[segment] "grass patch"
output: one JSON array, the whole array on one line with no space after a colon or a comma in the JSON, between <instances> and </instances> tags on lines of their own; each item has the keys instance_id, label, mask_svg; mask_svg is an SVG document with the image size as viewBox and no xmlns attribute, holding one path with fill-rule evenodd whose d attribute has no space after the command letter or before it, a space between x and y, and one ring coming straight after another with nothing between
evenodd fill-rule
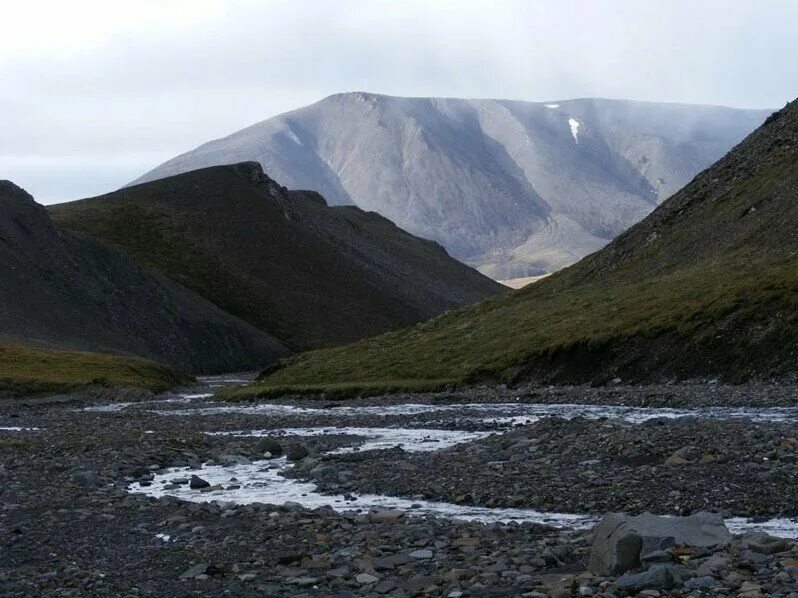
<instances>
[{"instance_id":1,"label":"grass patch","mask_svg":"<svg viewBox=\"0 0 798 598\"><path fill-rule=\"evenodd\" d=\"M644 340L667 335L679 339L686 350L712 344L732 320L756 322L759 315L776 316L782 331L795 338L798 315L798 270L795 257L768 263L742 254L731 260L708 261L645 281L614 280L563 288L556 275L508 298L488 301L403 330L387 334L344 347L306 353L287 360L257 383L256 388L355 388L366 389L390 386L392 380L411 380L419 386L444 380L448 383L467 383L485 379L511 382L532 362L550 362L578 347L584 357L613 345L618 351ZM750 342L756 345L756 338L733 338L730 347Z\"/></svg>"},{"instance_id":2,"label":"grass patch","mask_svg":"<svg viewBox=\"0 0 798 598\"><path fill-rule=\"evenodd\" d=\"M17 346L0 346L0 397L15 397L39 394L74 391L92 385L120 386L138 388L154 392L160 392L195 380L191 376L142 358L88 352L36 349Z\"/></svg>"}]
</instances>

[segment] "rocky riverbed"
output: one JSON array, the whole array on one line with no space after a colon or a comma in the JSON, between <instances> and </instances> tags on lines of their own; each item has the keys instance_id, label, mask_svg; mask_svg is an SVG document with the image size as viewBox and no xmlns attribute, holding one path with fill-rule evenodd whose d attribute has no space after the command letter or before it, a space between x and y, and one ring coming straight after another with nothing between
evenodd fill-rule
<instances>
[{"instance_id":1,"label":"rocky riverbed","mask_svg":"<svg viewBox=\"0 0 798 598\"><path fill-rule=\"evenodd\" d=\"M213 402L212 392L230 379L212 379L202 387L144 402L125 397L119 403L79 396L0 403L0 595L123 595L458 596L687 595L798 596L798 463L795 386L723 387L715 384L641 388L473 389L463 392L331 402L321 399L229 407ZM589 572L594 523L609 510L684 515L703 510L720 512L736 535L729 544L682 553L671 547L658 558L673 562L667 575L649 569L647 578ZM789 537L778 543L750 533L763 529Z\"/></svg>"}]
</instances>

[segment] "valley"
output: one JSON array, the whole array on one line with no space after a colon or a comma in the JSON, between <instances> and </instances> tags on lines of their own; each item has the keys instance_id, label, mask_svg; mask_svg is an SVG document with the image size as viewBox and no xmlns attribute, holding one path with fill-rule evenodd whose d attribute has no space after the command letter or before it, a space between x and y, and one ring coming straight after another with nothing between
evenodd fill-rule
<instances>
[{"instance_id":1,"label":"valley","mask_svg":"<svg viewBox=\"0 0 798 598\"><path fill-rule=\"evenodd\" d=\"M736 536L731 542L667 566L688 587L711 587L721 595L756 586L767 595L788 595L796 580L798 505L792 489L798 481L798 431L793 386L759 384L527 388L477 387L454 393L430 393L331 401L296 397L262 403L220 403L218 391L251 379L252 374L203 378L198 385L145 400L90 399L78 394L57 403L28 399L0 402L0 444L3 449L1 527L12 532L0 573L0 590L9 595L63 590L109 596L135 585L143 595L185 594L362 595L556 595L561 589L622 594L638 583L631 575L596 574L588 569L594 526L608 509L686 516L712 506ZM786 538L763 553L763 533ZM70 565L58 565L57 554L69 551ZM649 580L640 589L665 587Z\"/></svg>"},{"instance_id":2,"label":"valley","mask_svg":"<svg viewBox=\"0 0 798 598\"><path fill-rule=\"evenodd\" d=\"M798 598L798 98L797 4L794 0L671 2L576 0L432 2L162 0L134 3L37 0L4 4L0 50L0 583L0 598Z\"/></svg>"}]
</instances>

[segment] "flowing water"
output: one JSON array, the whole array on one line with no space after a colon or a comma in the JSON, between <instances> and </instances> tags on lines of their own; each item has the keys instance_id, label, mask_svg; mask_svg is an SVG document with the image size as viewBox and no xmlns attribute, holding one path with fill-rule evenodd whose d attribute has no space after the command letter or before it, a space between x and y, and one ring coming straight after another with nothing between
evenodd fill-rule
<instances>
[{"instance_id":1,"label":"flowing water","mask_svg":"<svg viewBox=\"0 0 798 598\"><path fill-rule=\"evenodd\" d=\"M156 496L171 495L185 500L202 502L217 501L244 504L255 502L279 505L292 502L309 509L328 506L340 512L351 511L365 512L376 509L399 509L411 516L432 516L488 523L515 521L546 524L559 527L582 528L593 526L599 517L590 514L550 513L527 509L488 508L370 494L348 495L322 494L313 482L284 477L283 473L294 465L283 458L232 466L206 465L201 470L171 469L156 475L150 485L132 484L131 491ZM292 416L300 420L321 417L339 416L345 419L357 416L411 416L432 413L458 421L483 422L509 430L519 423L526 423L552 416L620 419L635 424L658 418L696 417L722 419L748 419L759 422L782 422L798 418L798 408L729 408L671 409L565 404L548 405L515 403L477 404L416 404L356 406L321 408L277 404L233 405L207 403L209 393L193 393L174 399L146 404L146 408L167 417L196 417L231 414L251 416L258 422L266 423L270 418ZM331 453L387 449L399 446L409 452L432 451L483 438L496 431L474 431L404 427L358 427L342 426L300 427L207 432L212 435L309 437L328 436L355 437L351 445L335 449ZM798 518L782 518L762 521L743 518L729 518L726 523L733 532L759 530L786 537L798 537ZM209 492L192 491L184 481L193 474L197 474L217 488ZM172 409L170 403L187 402L184 408ZM113 408L126 409L127 405Z\"/></svg>"}]
</instances>

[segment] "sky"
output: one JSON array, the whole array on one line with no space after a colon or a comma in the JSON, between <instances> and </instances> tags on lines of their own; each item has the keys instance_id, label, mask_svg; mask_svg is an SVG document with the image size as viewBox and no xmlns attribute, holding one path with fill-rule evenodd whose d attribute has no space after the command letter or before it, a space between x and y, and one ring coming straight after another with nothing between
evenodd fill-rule
<instances>
[{"instance_id":1,"label":"sky","mask_svg":"<svg viewBox=\"0 0 798 598\"><path fill-rule=\"evenodd\" d=\"M779 108L798 94L798 2L794 0L671 0L664 2L633 0L259 0L71 0L0 0L3 28L0 38L0 179L9 179L27 189L41 204L65 201L115 190L172 156L267 118L343 91L366 91L396 95L501 98L540 101L588 96L721 105L750 108Z\"/></svg>"}]
</instances>

